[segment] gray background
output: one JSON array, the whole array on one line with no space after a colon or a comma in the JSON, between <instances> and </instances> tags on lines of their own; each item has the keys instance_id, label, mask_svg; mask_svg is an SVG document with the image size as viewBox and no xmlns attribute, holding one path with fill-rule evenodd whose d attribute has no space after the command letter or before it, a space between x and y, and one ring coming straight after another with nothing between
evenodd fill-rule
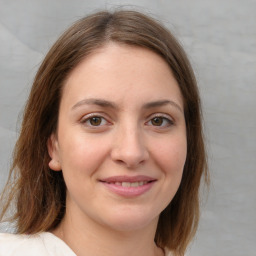
<instances>
[{"instance_id":1,"label":"gray background","mask_svg":"<svg viewBox=\"0 0 256 256\"><path fill-rule=\"evenodd\" d=\"M189 0L127 1L37 0L6 0L0 0L0 169L0 190L7 178L12 149L17 136L23 106L31 85L33 77L48 49L64 29L72 22L93 10L105 8L109 9L122 5L151 13L166 24L180 40L188 53L195 70L202 96L211 176L212 182L210 192L207 199L203 194L204 201L199 231L194 242L190 247L189 256L215 256L219 255L236 256L252 256L256 254L256 111L256 0Z\"/></svg>"}]
</instances>

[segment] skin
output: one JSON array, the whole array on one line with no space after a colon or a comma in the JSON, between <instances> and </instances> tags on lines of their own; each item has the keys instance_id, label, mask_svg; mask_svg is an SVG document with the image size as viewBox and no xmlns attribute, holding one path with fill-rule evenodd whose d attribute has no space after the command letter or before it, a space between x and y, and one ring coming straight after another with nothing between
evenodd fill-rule
<instances>
[{"instance_id":1,"label":"skin","mask_svg":"<svg viewBox=\"0 0 256 256\"><path fill-rule=\"evenodd\" d=\"M117 255L141 256L146 255L162 255L163 251L155 245L154 240L159 215L171 201L179 187L186 158L187 145L186 138L186 127L183 110L183 99L177 83L167 63L158 55L149 50L142 48L109 43L105 46L83 60L70 74L64 86L60 107L57 133L52 135L48 142L48 150L52 159L49 164L51 169L57 171L62 170L67 187L66 214L60 225L52 233L64 240L78 256ZM100 180L117 175L133 177L137 175L144 175L154 178L154 183L150 189L138 196L128 197L117 194L107 188Z\"/></svg>"}]
</instances>

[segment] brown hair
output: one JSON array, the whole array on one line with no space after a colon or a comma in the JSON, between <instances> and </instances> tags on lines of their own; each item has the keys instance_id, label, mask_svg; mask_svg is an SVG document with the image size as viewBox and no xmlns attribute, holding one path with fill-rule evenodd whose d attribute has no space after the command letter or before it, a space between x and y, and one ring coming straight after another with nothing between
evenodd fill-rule
<instances>
[{"instance_id":1,"label":"brown hair","mask_svg":"<svg viewBox=\"0 0 256 256\"><path fill-rule=\"evenodd\" d=\"M62 219L65 212L66 187L61 172L55 172L49 169L48 164L50 160L47 149L47 141L52 133L56 131L58 112L63 86L67 77L74 68L87 56L110 41L119 43L147 48L160 55L169 65L180 87L184 101L184 109L187 133L187 156L181 184L175 196L166 209L161 213L155 237L156 244L162 247L167 247L177 255L183 255L188 244L194 235L197 228L199 216L199 187L202 174L207 178L207 165L202 130L200 102L196 81L190 64L182 48L171 33L156 21L145 15L135 11L126 11L121 10L111 13L106 11L93 14L78 21L65 32L52 47L37 72L25 110L20 135L15 147L12 166L8 182L2 195L3 208L0 220L5 215L12 202L15 201L15 211L12 218L17 224L17 233L26 233L31 234L42 231L47 231L56 227Z\"/></svg>"}]
</instances>

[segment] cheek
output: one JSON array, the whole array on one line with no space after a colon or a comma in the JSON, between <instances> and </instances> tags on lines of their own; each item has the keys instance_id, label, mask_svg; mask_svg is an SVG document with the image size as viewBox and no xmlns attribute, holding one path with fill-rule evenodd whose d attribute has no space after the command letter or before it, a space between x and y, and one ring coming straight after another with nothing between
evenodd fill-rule
<instances>
[{"instance_id":1,"label":"cheek","mask_svg":"<svg viewBox=\"0 0 256 256\"><path fill-rule=\"evenodd\" d=\"M162 210L171 202L175 195L180 185L183 173L183 171L186 159L187 149L187 144L185 136L177 137L173 137L171 136L160 142L156 145L155 157L155 161L157 165L161 171L162 175L161 193L162 197L160 201L162 201Z\"/></svg>"},{"instance_id":2,"label":"cheek","mask_svg":"<svg viewBox=\"0 0 256 256\"><path fill-rule=\"evenodd\" d=\"M94 172L98 168L105 157L107 153L107 148L106 144L102 143L102 141L98 143L94 138L89 138L85 136L80 136L77 138L74 136L64 141L61 147L61 160L63 172L72 172L72 175L79 175L83 174L87 175Z\"/></svg>"},{"instance_id":3,"label":"cheek","mask_svg":"<svg viewBox=\"0 0 256 256\"><path fill-rule=\"evenodd\" d=\"M183 171L184 166L186 159L187 150L187 146L186 137L184 136L179 136L181 137L170 138L169 140L167 139L158 144L156 148L158 150L155 152L156 156L156 160L161 167L161 168L167 175L169 174L181 176Z\"/></svg>"}]
</instances>

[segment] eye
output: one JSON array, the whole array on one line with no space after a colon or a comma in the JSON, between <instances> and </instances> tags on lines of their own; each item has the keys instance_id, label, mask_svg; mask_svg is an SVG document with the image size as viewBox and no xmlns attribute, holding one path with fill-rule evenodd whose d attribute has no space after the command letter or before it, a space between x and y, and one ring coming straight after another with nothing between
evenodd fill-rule
<instances>
[{"instance_id":1,"label":"eye","mask_svg":"<svg viewBox=\"0 0 256 256\"><path fill-rule=\"evenodd\" d=\"M165 128L163 127L168 127L174 124L174 123L171 119L164 116L156 116L154 117L147 122L147 126L148 125L159 127Z\"/></svg>"},{"instance_id":2,"label":"eye","mask_svg":"<svg viewBox=\"0 0 256 256\"><path fill-rule=\"evenodd\" d=\"M89 127L93 127L102 126L108 124L107 120L101 116L93 115L84 117L83 120L81 122L85 125Z\"/></svg>"},{"instance_id":3,"label":"eye","mask_svg":"<svg viewBox=\"0 0 256 256\"><path fill-rule=\"evenodd\" d=\"M152 125L157 126L161 126L163 124L164 120L162 117L156 117L151 120Z\"/></svg>"}]
</instances>

